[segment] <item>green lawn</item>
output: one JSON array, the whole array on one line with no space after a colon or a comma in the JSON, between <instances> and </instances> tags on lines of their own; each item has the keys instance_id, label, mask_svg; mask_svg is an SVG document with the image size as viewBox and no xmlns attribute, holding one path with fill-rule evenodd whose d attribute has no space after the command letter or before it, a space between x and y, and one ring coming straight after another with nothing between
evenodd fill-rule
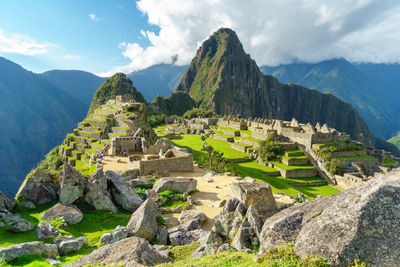
<instances>
[{"instance_id":1,"label":"green lawn","mask_svg":"<svg viewBox=\"0 0 400 267\"><path fill-rule=\"evenodd\" d=\"M394 165L398 163L397 162L387 158L384 159L384 164L390 165Z\"/></svg>"},{"instance_id":2,"label":"green lawn","mask_svg":"<svg viewBox=\"0 0 400 267\"><path fill-rule=\"evenodd\" d=\"M249 176L255 178L260 181L267 182L271 186L273 193L278 193L282 192L288 194L292 196L296 196L298 192L302 192L307 198L312 199L318 195L325 196L331 195L340 191L333 187L329 185L317 186L293 186L288 184L291 183L313 182L323 180L320 177L294 178L287 179L281 176L269 176L265 175L266 172L271 171L270 167L264 166L259 165L255 160L250 162L238 163L234 163L235 167L235 171L239 173L242 177ZM272 170L276 171L276 169L272 169Z\"/></svg>"},{"instance_id":3,"label":"green lawn","mask_svg":"<svg viewBox=\"0 0 400 267\"><path fill-rule=\"evenodd\" d=\"M280 162L276 161L271 161L271 163L280 168L287 170L291 170L306 169L315 169L315 167L314 166L310 164L306 165L299 165L289 166Z\"/></svg>"},{"instance_id":4,"label":"green lawn","mask_svg":"<svg viewBox=\"0 0 400 267\"><path fill-rule=\"evenodd\" d=\"M358 155L356 156L347 156L337 157L340 159L354 159L369 158L374 158L374 156L368 155Z\"/></svg>"},{"instance_id":5,"label":"green lawn","mask_svg":"<svg viewBox=\"0 0 400 267\"><path fill-rule=\"evenodd\" d=\"M195 135L185 134L178 136L174 137L171 141L174 145L187 148L197 152L194 158L199 158L207 154L201 151L202 146L202 142L199 135ZM229 159L248 158L248 154L243 152L238 151L230 147L230 143L220 140L212 138L208 138L207 141L208 144L214 147L214 149L220 152L224 152L224 158Z\"/></svg>"},{"instance_id":6,"label":"green lawn","mask_svg":"<svg viewBox=\"0 0 400 267\"><path fill-rule=\"evenodd\" d=\"M76 260L85 255L98 248L97 244L100 238L104 233L111 232L119 225L126 225L131 217L131 213L126 211L119 210L115 215L107 211L96 211L86 207L80 207L84 214L83 219L80 223L69 226L69 230L66 234L76 237L85 236L89 239L89 246L85 246L81 251L57 258L64 263L69 263ZM46 240L41 240L36 237L36 230L16 234L10 233L6 230L8 227L0 227L0 247L11 246L20 243L40 240L48 243L52 243L52 239ZM40 221L41 214L56 203L46 204L33 210L19 207L13 210L13 213L17 213L21 214L21 217L29 221L36 226ZM51 266L42 258L29 256L12 262L6 266Z\"/></svg>"}]
</instances>

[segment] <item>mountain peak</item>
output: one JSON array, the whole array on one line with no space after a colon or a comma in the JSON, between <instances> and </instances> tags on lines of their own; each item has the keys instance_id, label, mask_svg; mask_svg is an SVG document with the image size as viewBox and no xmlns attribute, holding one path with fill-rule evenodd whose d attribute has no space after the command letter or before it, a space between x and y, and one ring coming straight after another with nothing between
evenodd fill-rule
<instances>
[{"instance_id":1,"label":"mountain peak","mask_svg":"<svg viewBox=\"0 0 400 267\"><path fill-rule=\"evenodd\" d=\"M113 99L118 95L130 94L136 101L144 103L146 102L143 96L133 85L132 81L123 73L116 73L105 81L97 90L94 96L91 104L89 110L88 114L93 113L95 109L101 105L106 103L108 100Z\"/></svg>"}]
</instances>

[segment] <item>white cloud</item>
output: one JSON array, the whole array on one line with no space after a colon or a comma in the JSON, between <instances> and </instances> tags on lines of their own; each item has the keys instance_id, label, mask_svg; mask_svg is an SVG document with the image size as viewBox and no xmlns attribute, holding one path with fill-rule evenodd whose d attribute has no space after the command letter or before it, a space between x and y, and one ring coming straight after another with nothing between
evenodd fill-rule
<instances>
[{"instance_id":1,"label":"white cloud","mask_svg":"<svg viewBox=\"0 0 400 267\"><path fill-rule=\"evenodd\" d=\"M83 59L83 57L78 55L68 54L69 55L65 55L64 58L66 60L79 60Z\"/></svg>"},{"instance_id":2,"label":"white cloud","mask_svg":"<svg viewBox=\"0 0 400 267\"><path fill-rule=\"evenodd\" d=\"M48 51L49 44L42 43L38 43L37 41L26 35L18 34L5 34L0 28L0 53L13 53L32 56L34 55L47 53Z\"/></svg>"},{"instance_id":3,"label":"white cloud","mask_svg":"<svg viewBox=\"0 0 400 267\"><path fill-rule=\"evenodd\" d=\"M150 46L142 47L136 43L125 43L120 47L124 49L123 55L131 60L128 65L115 67L104 75L110 75L118 71L129 72L145 68L155 64L166 63L172 63L175 56L177 57L176 65L188 64L193 57L196 50L207 37L220 27L229 27L236 31L246 51L256 60L259 65L275 65L289 63L297 60L309 62L314 62L339 57L344 57L353 61L388 62L400 62L400 2L396 0L329 0L325 1L315 0L282 1L270 0L253 0L248 1L232 0L178 0L174 1L164 0L141 0L137 2L138 9L144 14L148 16L148 23L159 27L159 32L147 31L141 31L141 35L150 41Z\"/></svg>"},{"instance_id":4,"label":"white cloud","mask_svg":"<svg viewBox=\"0 0 400 267\"><path fill-rule=\"evenodd\" d=\"M96 15L97 14L92 13L92 14L87 15L89 16L91 20L96 21L100 20L99 19Z\"/></svg>"}]
</instances>

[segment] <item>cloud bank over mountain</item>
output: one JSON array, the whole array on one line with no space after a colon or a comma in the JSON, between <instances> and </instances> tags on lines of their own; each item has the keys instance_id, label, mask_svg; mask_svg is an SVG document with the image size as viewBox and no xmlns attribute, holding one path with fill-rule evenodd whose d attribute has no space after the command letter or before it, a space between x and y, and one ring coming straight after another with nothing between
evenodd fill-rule
<instances>
[{"instance_id":1,"label":"cloud bank over mountain","mask_svg":"<svg viewBox=\"0 0 400 267\"><path fill-rule=\"evenodd\" d=\"M174 63L178 65L188 64L199 46L212 32L221 27L228 27L235 30L243 44L246 51L252 55L259 65L274 65L291 63L295 61L315 62L338 57L344 57L351 61L382 63L400 62L400 2L393 0L332 0L328 1L312 0L286 1L262 0L264 1L214 0L201 1L193 0L179 0L175 1L161 0L141 0L136 3L138 9L148 17L149 24L156 26L157 30L141 32L142 36L148 40L151 45L144 47L136 43L123 42L119 45L123 55L131 62L127 65L114 67L108 72L101 75L109 75L118 71L129 72L145 68L159 63Z\"/></svg>"}]
</instances>

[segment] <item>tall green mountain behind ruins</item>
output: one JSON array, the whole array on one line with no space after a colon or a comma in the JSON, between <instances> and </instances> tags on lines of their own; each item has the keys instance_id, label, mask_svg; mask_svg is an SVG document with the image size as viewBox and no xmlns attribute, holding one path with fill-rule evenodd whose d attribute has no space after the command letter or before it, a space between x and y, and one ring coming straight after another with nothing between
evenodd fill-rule
<instances>
[{"instance_id":1,"label":"tall green mountain behind ruins","mask_svg":"<svg viewBox=\"0 0 400 267\"><path fill-rule=\"evenodd\" d=\"M146 103L146 102L143 96L133 85L132 81L126 77L125 73L117 73L111 77L106 80L98 89L95 93L89 109L88 114L93 113L95 109L104 104L110 99L114 99L118 95L130 94L137 101L142 103Z\"/></svg>"},{"instance_id":2,"label":"tall green mountain behind ruins","mask_svg":"<svg viewBox=\"0 0 400 267\"><path fill-rule=\"evenodd\" d=\"M263 75L256 63L244 50L235 32L230 29L222 28L209 37L198 50L188 69L185 73L177 90L187 92L197 102L200 107L214 109L216 113L221 114L237 113L249 117L276 118L286 120L290 120L294 117L301 122L326 123L331 127L349 133L352 138L360 140L371 145L375 145L375 138L365 122L351 105L342 101L330 94L325 94L297 85L280 83L277 79L269 75Z\"/></svg>"}]
</instances>

